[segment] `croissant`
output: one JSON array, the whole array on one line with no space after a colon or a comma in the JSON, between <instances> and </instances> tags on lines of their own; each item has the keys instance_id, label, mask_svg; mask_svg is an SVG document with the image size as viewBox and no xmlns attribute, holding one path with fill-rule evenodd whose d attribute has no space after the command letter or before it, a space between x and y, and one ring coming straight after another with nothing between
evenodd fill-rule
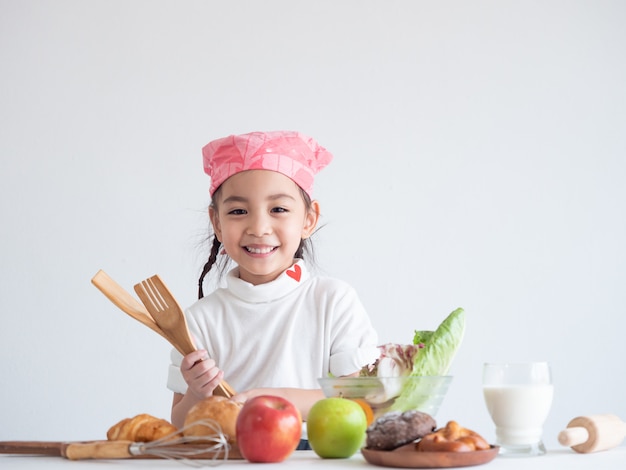
<instances>
[{"instance_id":1,"label":"croissant","mask_svg":"<svg viewBox=\"0 0 626 470\"><path fill-rule=\"evenodd\" d=\"M157 418L148 414L140 414L132 418L126 418L113 425L107 432L107 440L127 440L135 442L150 442L170 436L173 438L177 437L178 429L172 424L164 419Z\"/></svg>"}]
</instances>

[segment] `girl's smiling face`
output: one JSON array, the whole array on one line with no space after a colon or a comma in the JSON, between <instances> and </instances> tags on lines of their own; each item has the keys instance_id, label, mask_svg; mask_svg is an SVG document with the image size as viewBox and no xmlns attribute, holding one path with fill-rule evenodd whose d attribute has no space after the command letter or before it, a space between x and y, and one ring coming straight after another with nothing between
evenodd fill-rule
<instances>
[{"instance_id":1,"label":"girl's smiling face","mask_svg":"<svg viewBox=\"0 0 626 470\"><path fill-rule=\"evenodd\" d=\"M281 173L265 170L248 170L233 175L224 182L217 193L217 198L208 210L215 234L222 244L227 253L239 266L240 278L254 285L272 281L293 264L294 256L302 239L310 237L316 226L319 218L319 205L316 200L311 202L311 209L307 210L300 188L289 178Z\"/></svg>"}]
</instances>

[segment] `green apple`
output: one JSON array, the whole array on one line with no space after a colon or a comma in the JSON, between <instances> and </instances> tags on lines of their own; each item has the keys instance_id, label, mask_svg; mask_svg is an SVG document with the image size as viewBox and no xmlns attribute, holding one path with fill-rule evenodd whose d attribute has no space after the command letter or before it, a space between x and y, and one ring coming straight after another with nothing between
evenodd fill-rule
<instances>
[{"instance_id":1,"label":"green apple","mask_svg":"<svg viewBox=\"0 0 626 470\"><path fill-rule=\"evenodd\" d=\"M341 398L325 398L316 402L309 411L307 419L307 431L309 443L316 454L323 458L347 458L353 455L363 444L367 427L367 421L366 414L358 403L349 399Z\"/></svg>"}]
</instances>

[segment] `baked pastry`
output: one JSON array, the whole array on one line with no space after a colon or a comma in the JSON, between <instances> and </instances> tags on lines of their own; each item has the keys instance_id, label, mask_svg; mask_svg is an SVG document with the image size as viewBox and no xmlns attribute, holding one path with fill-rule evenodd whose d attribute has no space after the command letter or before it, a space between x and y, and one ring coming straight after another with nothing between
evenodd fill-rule
<instances>
[{"instance_id":1,"label":"baked pastry","mask_svg":"<svg viewBox=\"0 0 626 470\"><path fill-rule=\"evenodd\" d=\"M150 442L170 436L174 438L178 437L178 429L168 421L164 419L157 418L148 414L140 414L132 418L126 418L113 425L107 432L107 440L127 440L135 442Z\"/></svg>"},{"instance_id":2,"label":"baked pastry","mask_svg":"<svg viewBox=\"0 0 626 470\"><path fill-rule=\"evenodd\" d=\"M236 443L236 423L238 415L243 405L224 397L214 395L203 399L194 405L188 412L185 419L183 430L184 436L211 436L216 434L215 428L209 425L197 424L192 424L199 421L206 420L210 420L218 425L230 444Z\"/></svg>"},{"instance_id":3,"label":"baked pastry","mask_svg":"<svg viewBox=\"0 0 626 470\"><path fill-rule=\"evenodd\" d=\"M425 435L432 432L436 427L436 423L431 415L415 410L410 410L403 412L390 412L383 415L374 421L366 430L366 447L375 450L392 450L396 448L420 438Z\"/></svg>"},{"instance_id":4,"label":"baked pastry","mask_svg":"<svg viewBox=\"0 0 626 470\"><path fill-rule=\"evenodd\" d=\"M417 451L446 452L466 452L489 449L490 445L486 442L484 438L475 432L466 428L461 427L456 421L449 421L446 426L424 436L416 445Z\"/></svg>"}]
</instances>

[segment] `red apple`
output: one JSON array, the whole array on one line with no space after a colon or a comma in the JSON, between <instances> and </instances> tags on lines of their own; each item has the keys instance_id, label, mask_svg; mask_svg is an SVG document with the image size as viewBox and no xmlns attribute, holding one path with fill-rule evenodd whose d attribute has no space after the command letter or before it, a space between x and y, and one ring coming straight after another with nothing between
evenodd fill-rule
<instances>
[{"instance_id":1,"label":"red apple","mask_svg":"<svg viewBox=\"0 0 626 470\"><path fill-rule=\"evenodd\" d=\"M239 413L236 424L237 443L242 456L250 462L280 462L286 459L297 447L301 438L302 420L299 410L289 401L281 397L265 395L256 397L246 401Z\"/></svg>"}]
</instances>

